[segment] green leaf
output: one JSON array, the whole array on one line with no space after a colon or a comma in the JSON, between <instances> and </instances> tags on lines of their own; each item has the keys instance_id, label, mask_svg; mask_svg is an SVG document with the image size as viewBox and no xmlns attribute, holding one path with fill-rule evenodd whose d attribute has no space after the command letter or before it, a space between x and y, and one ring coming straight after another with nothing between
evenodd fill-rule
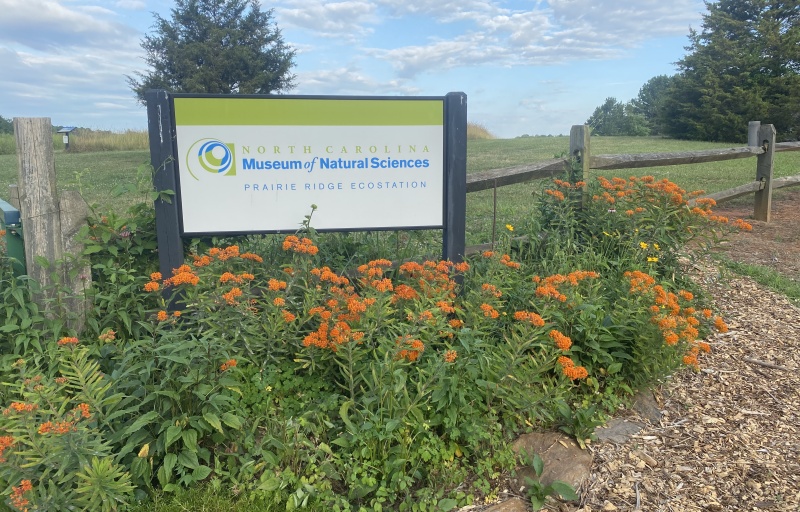
<instances>
[{"instance_id":1,"label":"green leaf","mask_svg":"<svg viewBox=\"0 0 800 512\"><path fill-rule=\"evenodd\" d=\"M181 438L182 430L180 426L173 425L168 427L166 432L165 445L165 449L167 449L176 441Z\"/></svg>"},{"instance_id":2,"label":"green leaf","mask_svg":"<svg viewBox=\"0 0 800 512\"><path fill-rule=\"evenodd\" d=\"M184 449L178 456L178 463L182 465L183 467L195 470L200 466L197 456L194 452L190 452Z\"/></svg>"},{"instance_id":3,"label":"green leaf","mask_svg":"<svg viewBox=\"0 0 800 512\"><path fill-rule=\"evenodd\" d=\"M143 428L149 423L153 422L155 420L159 417L158 413L154 411L151 411L141 416L132 424L124 430L123 438L127 437L133 433L138 431Z\"/></svg>"},{"instance_id":4,"label":"green leaf","mask_svg":"<svg viewBox=\"0 0 800 512\"><path fill-rule=\"evenodd\" d=\"M532 466L537 476L541 476L543 472L544 467L544 463L542 459L538 454L534 454L532 464Z\"/></svg>"},{"instance_id":5,"label":"green leaf","mask_svg":"<svg viewBox=\"0 0 800 512\"><path fill-rule=\"evenodd\" d=\"M451 510L456 507L458 504L457 500L453 499L443 499L438 502L437 506L437 510L447 511Z\"/></svg>"},{"instance_id":6,"label":"green leaf","mask_svg":"<svg viewBox=\"0 0 800 512\"><path fill-rule=\"evenodd\" d=\"M198 448L197 442L198 434L196 430L192 429L187 429L182 432L182 438L184 446L188 451L197 452Z\"/></svg>"},{"instance_id":7,"label":"green leaf","mask_svg":"<svg viewBox=\"0 0 800 512\"><path fill-rule=\"evenodd\" d=\"M178 456L174 453L168 453L164 456L162 468L166 468L165 470L170 474L171 474L178 460Z\"/></svg>"},{"instance_id":8,"label":"green leaf","mask_svg":"<svg viewBox=\"0 0 800 512\"><path fill-rule=\"evenodd\" d=\"M216 414L209 412L203 412L203 419L210 425L221 433L223 432L221 422L219 418Z\"/></svg>"},{"instance_id":9,"label":"green leaf","mask_svg":"<svg viewBox=\"0 0 800 512\"><path fill-rule=\"evenodd\" d=\"M262 481L257 488L257 489L262 491L271 492L276 490L280 488L281 482L278 478L274 476ZM268 473L263 474L268 476Z\"/></svg>"},{"instance_id":10,"label":"green leaf","mask_svg":"<svg viewBox=\"0 0 800 512\"><path fill-rule=\"evenodd\" d=\"M559 495L562 499L570 501L580 499L574 488L570 485L562 481L554 481L551 485L553 491Z\"/></svg>"},{"instance_id":11,"label":"green leaf","mask_svg":"<svg viewBox=\"0 0 800 512\"><path fill-rule=\"evenodd\" d=\"M536 496L534 495L535 496L530 496L531 506L534 511L538 511L542 509L544 507L545 501L545 497Z\"/></svg>"},{"instance_id":12,"label":"green leaf","mask_svg":"<svg viewBox=\"0 0 800 512\"><path fill-rule=\"evenodd\" d=\"M228 412L224 412L221 417L222 422L232 428L237 429L241 429L242 425L241 419L237 416Z\"/></svg>"},{"instance_id":13,"label":"green leaf","mask_svg":"<svg viewBox=\"0 0 800 512\"><path fill-rule=\"evenodd\" d=\"M618 373L622 368L622 363L617 362L611 364L607 367L607 371L609 375L612 375Z\"/></svg>"},{"instance_id":14,"label":"green leaf","mask_svg":"<svg viewBox=\"0 0 800 512\"><path fill-rule=\"evenodd\" d=\"M192 478L197 482L206 479L210 475L212 471L208 466L202 465L193 471Z\"/></svg>"}]
</instances>

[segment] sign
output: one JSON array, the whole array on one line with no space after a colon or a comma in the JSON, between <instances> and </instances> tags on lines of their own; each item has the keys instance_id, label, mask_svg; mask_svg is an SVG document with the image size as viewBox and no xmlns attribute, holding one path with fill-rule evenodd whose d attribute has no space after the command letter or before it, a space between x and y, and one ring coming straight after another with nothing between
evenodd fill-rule
<instances>
[{"instance_id":1,"label":"sign","mask_svg":"<svg viewBox=\"0 0 800 512\"><path fill-rule=\"evenodd\" d=\"M444 224L445 197L444 98L259 97L172 95L181 233L185 235L295 231L316 204L311 226L319 230L401 229L441 228Z\"/></svg>"}]
</instances>

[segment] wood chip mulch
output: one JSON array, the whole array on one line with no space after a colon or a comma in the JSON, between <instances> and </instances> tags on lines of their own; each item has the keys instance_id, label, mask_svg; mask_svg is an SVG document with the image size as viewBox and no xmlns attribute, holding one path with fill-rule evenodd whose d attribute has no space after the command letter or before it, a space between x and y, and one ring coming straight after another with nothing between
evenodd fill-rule
<instances>
[{"instance_id":1,"label":"wood chip mulch","mask_svg":"<svg viewBox=\"0 0 800 512\"><path fill-rule=\"evenodd\" d=\"M721 278L717 270L709 266L698 270L698 278L729 326L729 332L713 334L708 340L713 351L701 357L701 371L680 371L654 392L663 417L657 422L648 422L632 411L624 412L631 420L645 422L646 427L622 444L608 442L591 446L594 456L592 472L583 489L581 503L560 509L583 512L596 511L800 511L800 318L800 310L782 296L766 289L747 278L728 276Z\"/></svg>"}]
</instances>

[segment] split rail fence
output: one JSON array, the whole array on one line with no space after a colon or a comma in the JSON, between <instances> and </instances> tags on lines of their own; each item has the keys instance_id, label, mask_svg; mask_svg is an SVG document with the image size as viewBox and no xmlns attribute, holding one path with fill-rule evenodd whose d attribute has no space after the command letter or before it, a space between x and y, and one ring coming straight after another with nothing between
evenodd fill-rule
<instances>
[{"instance_id":1,"label":"split rail fence","mask_svg":"<svg viewBox=\"0 0 800 512\"><path fill-rule=\"evenodd\" d=\"M754 220L770 222L772 195L773 191L780 188L800 185L800 175L774 179L774 152L800 151L800 142L776 143L776 132L773 125L762 125L757 121L751 121L748 127L748 146L683 152L654 153L640 154L595 155L591 153L590 130L587 125L575 125L571 128L569 157L553 159L541 162L479 172L467 175L467 193L493 189L540 179L563 175L571 168L574 159L581 167L583 181L588 181L592 170L615 170L704 163L754 157L757 159L754 181L726 190L706 195L719 203L750 194L754 194ZM466 247L466 253L470 254L491 248L493 243ZM496 209L496 193L494 200Z\"/></svg>"}]
</instances>

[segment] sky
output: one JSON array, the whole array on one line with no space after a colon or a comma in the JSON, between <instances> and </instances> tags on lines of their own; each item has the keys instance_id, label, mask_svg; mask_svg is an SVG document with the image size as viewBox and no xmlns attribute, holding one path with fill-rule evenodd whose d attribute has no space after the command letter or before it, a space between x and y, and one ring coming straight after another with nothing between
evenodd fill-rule
<instances>
[{"instance_id":1,"label":"sky","mask_svg":"<svg viewBox=\"0 0 800 512\"><path fill-rule=\"evenodd\" d=\"M294 73L297 85L289 94L316 95L442 96L454 91L467 93L469 122L479 123L500 139L526 135L568 134L571 126L584 123L608 96L623 102L633 99L651 77L676 73L675 63L685 55L690 28L700 29L705 8L702 0L276 0L262 3L263 9L273 9L273 19L286 43L296 50ZM156 13L168 19L174 3L160 0L0 0L0 115L4 117L50 117L53 124L116 131L147 129L146 110L136 102L125 77L146 69L140 42L153 27Z\"/></svg>"}]
</instances>

